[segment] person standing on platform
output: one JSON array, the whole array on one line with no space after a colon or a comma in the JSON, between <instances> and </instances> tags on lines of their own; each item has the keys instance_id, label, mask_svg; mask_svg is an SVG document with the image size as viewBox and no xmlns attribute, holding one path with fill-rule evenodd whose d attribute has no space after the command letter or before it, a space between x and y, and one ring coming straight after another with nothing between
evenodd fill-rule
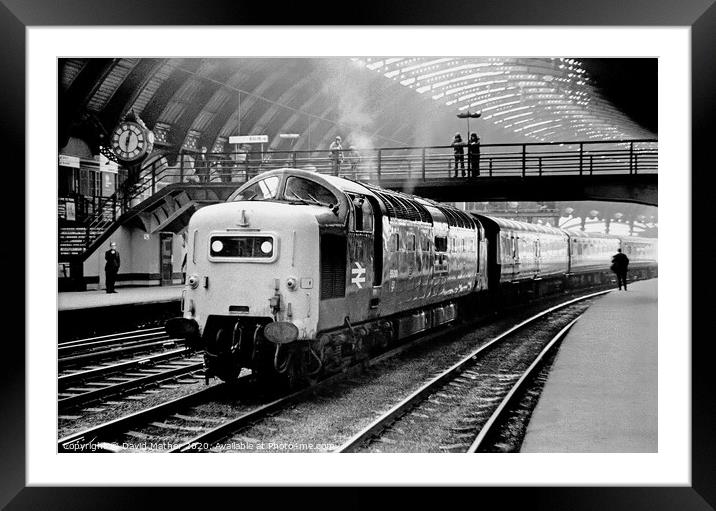
<instances>
[{"instance_id":1,"label":"person standing on platform","mask_svg":"<svg viewBox=\"0 0 716 511\"><path fill-rule=\"evenodd\" d=\"M620 291L623 285L625 292L627 289L627 275L629 260L626 255L622 253L621 249L617 249L617 253L612 258L611 270L616 274L618 282L618 287Z\"/></svg>"},{"instance_id":2,"label":"person standing on platform","mask_svg":"<svg viewBox=\"0 0 716 511\"><path fill-rule=\"evenodd\" d=\"M480 139L474 131L470 136L468 143L468 177L475 177L480 175Z\"/></svg>"},{"instance_id":3,"label":"person standing on platform","mask_svg":"<svg viewBox=\"0 0 716 511\"><path fill-rule=\"evenodd\" d=\"M337 135L334 141L329 147L332 164L332 171L334 176L338 176L340 171L340 166L343 160L343 149L341 143L341 137Z\"/></svg>"},{"instance_id":4,"label":"person standing on platform","mask_svg":"<svg viewBox=\"0 0 716 511\"><path fill-rule=\"evenodd\" d=\"M454 177L457 178L458 176L458 162L462 170L462 177L466 177L465 176L464 147L465 145L461 137L460 133L456 133L453 140L452 144L454 151L454 158L455 162L454 171Z\"/></svg>"},{"instance_id":5,"label":"person standing on platform","mask_svg":"<svg viewBox=\"0 0 716 511\"><path fill-rule=\"evenodd\" d=\"M105 254L106 266L105 264L106 284L106 293L117 293L114 288L117 274L120 267L120 257L119 253L116 249L117 243L113 241L110 244L110 249Z\"/></svg>"}]
</instances>

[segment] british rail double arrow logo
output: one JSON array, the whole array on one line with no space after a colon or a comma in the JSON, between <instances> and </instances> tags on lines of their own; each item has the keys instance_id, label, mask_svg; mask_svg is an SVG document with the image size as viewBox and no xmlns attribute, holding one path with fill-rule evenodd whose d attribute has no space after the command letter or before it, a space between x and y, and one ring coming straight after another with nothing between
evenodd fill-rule
<instances>
[{"instance_id":1,"label":"british rail double arrow logo","mask_svg":"<svg viewBox=\"0 0 716 511\"><path fill-rule=\"evenodd\" d=\"M357 268L352 268L351 271L353 277L351 280L352 283L358 286L358 288L363 288L362 284L366 281L365 275L366 271L364 267L358 262L354 262Z\"/></svg>"}]
</instances>

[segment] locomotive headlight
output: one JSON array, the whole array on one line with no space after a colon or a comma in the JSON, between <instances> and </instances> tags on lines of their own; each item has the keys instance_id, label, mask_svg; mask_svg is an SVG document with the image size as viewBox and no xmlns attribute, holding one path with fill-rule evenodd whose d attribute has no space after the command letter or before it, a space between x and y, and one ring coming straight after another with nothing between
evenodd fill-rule
<instances>
[{"instance_id":1,"label":"locomotive headlight","mask_svg":"<svg viewBox=\"0 0 716 511\"><path fill-rule=\"evenodd\" d=\"M260 245L261 250L264 254L268 254L272 252L273 247L271 242L269 241L265 241Z\"/></svg>"},{"instance_id":2,"label":"locomotive headlight","mask_svg":"<svg viewBox=\"0 0 716 511\"><path fill-rule=\"evenodd\" d=\"M198 287L200 279L198 275L194 274L189 277L187 281L189 285L192 289L196 289Z\"/></svg>"},{"instance_id":3,"label":"locomotive headlight","mask_svg":"<svg viewBox=\"0 0 716 511\"><path fill-rule=\"evenodd\" d=\"M291 291L295 291L297 289L298 283L297 279L293 277L289 277L291 278L288 278L286 284L287 288Z\"/></svg>"},{"instance_id":4,"label":"locomotive headlight","mask_svg":"<svg viewBox=\"0 0 716 511\"><path fill-rule=\"evenodd\" d=\"M213 252L217 253L221 252L224 247L223 242L219 240L214 240L211 245L211 248Z\"/></svg>"}]
</instances>

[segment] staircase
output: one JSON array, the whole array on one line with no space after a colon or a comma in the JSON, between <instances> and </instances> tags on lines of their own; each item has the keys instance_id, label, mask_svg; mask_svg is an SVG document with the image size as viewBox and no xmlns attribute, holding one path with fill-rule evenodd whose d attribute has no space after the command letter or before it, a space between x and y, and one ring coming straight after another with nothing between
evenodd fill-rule
<instances>
[{"instance_id":1,"label":"staircase","mask_svg":"<svg viewBox=\"0 0 716 511\"><path fill-rule=\"evenodd\" d=\"M60 239L62 243L63 235L68 239L73 239L73 245L72 256L79 256L81 260L86 259L100 238L104 238L122 216L131 211L135 202L141 202L142 198L150 196L157 190L157 182L161 182L162 174L168 169L157 166L161 159L156 159L140 168L136 181L132 184L126 182L119 184L117 191L112 195L104 199L95 210L94 214L88 217L82 227L61 228Z\"/></svg>"},{"instance_id":2,"label":"staircase","mask_svg":"<svg viewBox=\"0 0 716 511\"><path fill-rule=\"evenodd\" d=\"M145 231L150 234L162 231L169 231L176 232L171 226L188 213L193 213L196 204L184 189L179 189L178 191L168 194L152 208L139 213L138 217L142 223Z\"/></svg>"}]
</instances>

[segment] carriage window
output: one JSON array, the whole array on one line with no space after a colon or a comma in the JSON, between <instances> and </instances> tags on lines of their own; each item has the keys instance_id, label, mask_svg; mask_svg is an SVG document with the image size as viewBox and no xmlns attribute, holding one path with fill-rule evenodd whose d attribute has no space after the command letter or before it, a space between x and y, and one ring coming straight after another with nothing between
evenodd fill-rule
<instances>
[{"instance_id":1,"label":"carriage window","mask_svg":"<svg viewBox=\"0 0 716 511\"><path fill-rule=\"evenodd\" d=\"M435 237L435 251L438 252L446 252L448 248L447 237Z\"/></svg>"},{"instance_id":2,"label":"carriage window","mask_svg":"<svg viewBox=\"0 0 716 511\"><path fill-rule=\"evenodd\" d=\"M247 201L251 200L258 201L272 199L276 197L279 182L279 178L275 176L272 176L257 182L240 192L234 199L234 201Z\"/></svg>"},{"instance_id":3,"label":"carriage window","mask_svg":"<svg viewBox=\"0 0 716 511\"><path fill-rule=\"evenodd\" d=\"M284 195L285 200L298 200L322 203L328 205L336 205L338 201L334 194L330 190L315 182L305 179L291 176L287 180Z\"/></svg>"}]
</instances>

